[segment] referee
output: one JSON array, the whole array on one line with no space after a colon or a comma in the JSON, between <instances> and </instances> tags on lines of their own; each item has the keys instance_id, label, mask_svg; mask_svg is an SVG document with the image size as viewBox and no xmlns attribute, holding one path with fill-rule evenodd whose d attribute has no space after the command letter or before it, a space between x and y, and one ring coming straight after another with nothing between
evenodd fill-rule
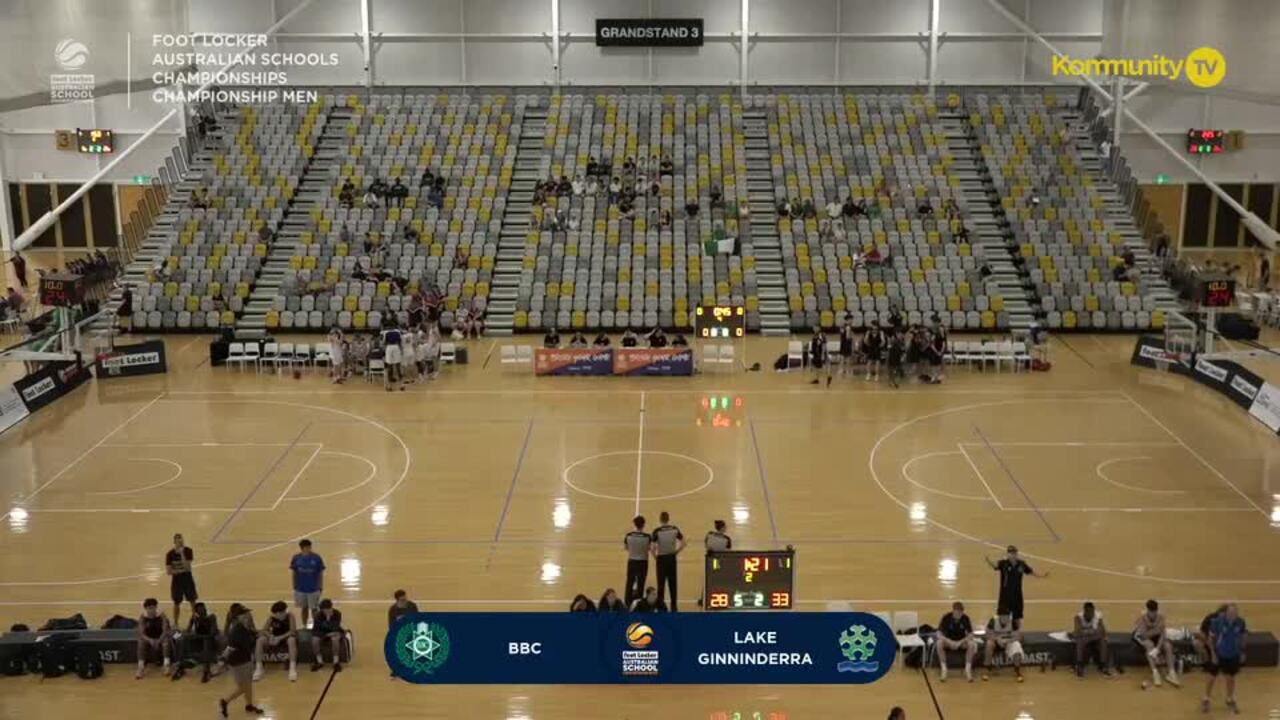
<instances>
[{"instance_id":1,"label":"referee","mask_svg":"<svg viewBox=\"0 0 1280 720\"><path fill-rule=\"evenodd\" d=\"M661 524L653 533L653 552L656 557L657 588L659 601L663 599L669 587L670 601L667 605L672 613L677 611L677 555L687 546L682 533L678 527L670 524L670 515L664 510L660 515Z\"/></svg>"},{"instance_id":2,"label":"referee","mask_svg":"<svg viewBox=\"0 0 1280 720\"><path fill-rule=\"evenodd\" d=\"M634 600L643 596L647 579L648 561L651 550L652 540L651 536L643 530L647 520L642 516L636 516L633 520L634 530L625 534L624 543L628 557L626 573L626 582L624 588L625 606L629 608Z\"/></svg>"},{"instance_id":3,"label":"referee","mask_svg":"<svg viewBox=\"0 0 1280 720\"><path fill-rule=\"evenodd\" d=\"M727 524L722 520L715 520L713 529L706 534L704 542L707 553L726 551L732 549L732 540L724 531Z\"/></svg>"}]
</instances>

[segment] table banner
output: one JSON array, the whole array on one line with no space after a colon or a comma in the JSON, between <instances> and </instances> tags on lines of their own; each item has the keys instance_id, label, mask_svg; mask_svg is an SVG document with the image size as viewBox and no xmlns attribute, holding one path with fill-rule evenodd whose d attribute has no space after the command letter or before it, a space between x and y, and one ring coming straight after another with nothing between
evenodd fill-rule
<instances>
[{"instance_id":1,"label":"table banner","mask_svg":"<svg viewBox=\"0 0 1280 720\"><path fill-rule=\"evenodd\" d=\"M404 615L389 631L384 644L385 658L396 677L418 684L867 684L880 679L894 664L897 642L887 623L873 615L855 612L701 613L427 613Z\"/></svg>"},{"instance_id":2,"label":"table banner","mask_svg":"<svg viewBox=\"0 0 1280 720\"><path fill-rule=\"evenodd\" d=\"M537 348L535 352L534 370L536 375L578 375L605 376L613 374L613 350L609 348Z\"/></svg>"},{"instance_id":3,"label":"table banner","mask_svg":"<svg viewBox=\"0 0 1280 720\"><path fill-rule=\"evenodd\" d=\"M686 376L693 374L693 354L691 349L686 347L669 347L665 348L620 348L615 353L613 373L617 375Z\"/></svg>"}]
</instances>

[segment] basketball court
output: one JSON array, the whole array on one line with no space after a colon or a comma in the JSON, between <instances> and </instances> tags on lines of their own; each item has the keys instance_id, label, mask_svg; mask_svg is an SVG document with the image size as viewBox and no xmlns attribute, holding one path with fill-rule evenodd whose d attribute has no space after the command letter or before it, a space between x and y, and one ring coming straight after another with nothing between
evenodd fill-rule
<instances>
[{"instance_id":1,"label":"basketball court","mask_svg":"<svg viewBox=\"0 0 1280 720\"><path fill-rule=\"evenodd\" d=\"M1129 368L1130 337L1076 337L1054 343L1054 371L1034 374L953 369L945 385L900 388L837 377L830 389L809 385L807 374L742 373L648 380L544 378L500 367L491 340L474 342L472 365L450 369L439 382L391 394L358 380L339 387L310 371L301 379L208 366L204 341L182 337L169 339L170 374L91 385L0 437L3 554L0 558L0 625L86 611L95 623L114 613L136 615L142 597L168 595L162 557L176 531L195 549L200 593L217 613L236 600L262 607L289 594L287 563L298 537L310 537L329 567L326 589L358 634L356 660L328 688L318 717L456 717L456 707L474 707L476 717L832 717L876 717L886 704L900 703L915 717L935 714L929 688L918 671L898 668L874 688L411 687L388 680L380 644L392 591L403 586L423 608L441 610L561 610L578 591L593 597L623 581L621 540L633 514L669 511L695 547L714 519L725 519L737 548L796 548L798 609L916 610L930 624L957 598L983 623L993 609L996 579L983 560L1013 542L1048 579L1027 581L1027 627L1064 630L1080 601L1095 600L1113 630L1126 629L1148 596L1162 600L1172 625L1194 625L1216 603L1238 599L1251 627L1268 630L1280 623L1280 576L1270 570L1280 516L1273 493L1280 451L1255 421L1184 379ZM1183 690L1139 691L1141 672L1080 683L1065 667L1015 686L1010 676L975 685L931 683L945 718L1069 718L1100 711L1113 718L1148 710L1175 718L1193 714L1203 675L1190 672ZM214 689L189 680L172 687L156 672L140 683L113 666L105 683L64 682L56 694L33 678L8 680L0 711L4 717L62 716L107 702L127 704L136 717L161 717L213 705ZM307 717L321 699L328 673L289 682L276 670L259 686L273 717ZM1246 713L1258 718L1280 707L1280 684L1265 670L1244 673L1241 694ZM701 586L700 553L690 552L681 559L681 609L692 610ZM745 344L745 360L768 366L782 344L756 338Z\"/></svg>"}]
</instances>

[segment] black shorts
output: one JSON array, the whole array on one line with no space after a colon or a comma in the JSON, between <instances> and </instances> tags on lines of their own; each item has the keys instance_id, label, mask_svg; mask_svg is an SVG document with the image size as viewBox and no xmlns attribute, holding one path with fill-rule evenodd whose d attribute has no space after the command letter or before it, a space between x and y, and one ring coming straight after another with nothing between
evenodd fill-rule
<instances>
[{"instance_id":1,"label":"black shorts","mask_svg":"<svg viewBox=\"0 0 1280 720\"><path fill-rule=\"evenodd\" d=\"M174 603L177 604L186 601L193 603L197 601L198 597L195 583L192 575L188 573L171 576L171 596Z\"/></svg>"},{"instance_id":2,"label":"black shorts","mask_svg":"<svg viewBox=\"0 0 1280 720\"><path fill-rule=\"evenodd\" d=\"M1219 657L1217 663L1206 662L1205 666L1205 670L1212 675L1216 676L1220 673L1227 676L1235 676L1239 671L1241 667L1241 658L1238 656L1230 658Z\"/></svg>"}]
</instances>

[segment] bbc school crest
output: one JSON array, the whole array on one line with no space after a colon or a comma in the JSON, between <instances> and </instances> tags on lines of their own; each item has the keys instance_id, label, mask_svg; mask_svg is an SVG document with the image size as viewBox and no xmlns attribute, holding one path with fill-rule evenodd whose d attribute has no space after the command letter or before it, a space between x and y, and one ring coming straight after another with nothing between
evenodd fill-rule
<instances>
[{"instance_id":1,"label":"bbc school crest","mask_svg":"<svg viewBox=\"0 0 1280 720\"><path fill-rule=\"evenodd\" d=\"M878 641L876 634L864 626L854 624L847 630L841 632L838 640L842 654L846 659L837 664L837 672L874 673L879 670L879 662L871 660L875 653Z\"/></svg>"},{"instance_id":2,"label":"bbc school crest","mask_svg":"<svg viewBox=\"0 0 1280 720\"><path fill-rule=\"evenodd\" d=\"M451 648L449 635L444 626L438 623L420 621L403 623L396 633L394 640L395 656L400 666L397 674L404 678L424 682L448 661Z\"/></svg>"}]
</instances>

